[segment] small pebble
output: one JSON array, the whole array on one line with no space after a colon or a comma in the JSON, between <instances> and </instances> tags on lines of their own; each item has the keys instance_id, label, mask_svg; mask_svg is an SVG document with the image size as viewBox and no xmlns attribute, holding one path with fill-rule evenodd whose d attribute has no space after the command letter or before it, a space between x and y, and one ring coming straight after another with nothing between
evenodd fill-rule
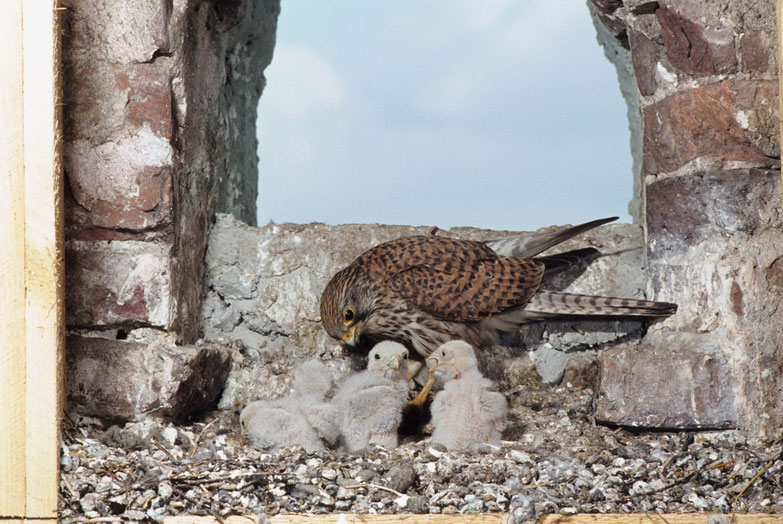
<instances>
[{"instance_id":1,"label":"small pebble","mask_svg":"<svg viewBox=\"0 0 783 524\"><path fill-rule=\"evenodd\" d=\"M488 512L506 514L510 523L536 521L544 513L642 513L731 512L734 498L772 457L781 456L781 442L755 443L732 431L714 432L695 441L683 432L633 434L593 425L589 416L590 397L570 388L546 388L521 391L509 398L512 411L524 424L499 447L475 446L468 453L455 454L424 439L387 450L373 445L361 455L348 455L337 452L307 453L299 446L286 447L272 454L253 450L238 430L237 414L214 412L192 426L172 427L151 420L104 428L97 422L72 416L80 425L67 424L61 448L61 486L58 512L61 523L74 524L88 518L120 518L124 520L161 522L165 517L197 514L207 508L222 515L272 515L294 513L380 513L447 514ZM782 513L783 499L771 479L781 476L780 464L775 464L737 500L736 510L746 512ZM167 454L150 443L153 438L166 448ZM214 420L206 434L203 427Z\"/></svg>"}]
</instances>

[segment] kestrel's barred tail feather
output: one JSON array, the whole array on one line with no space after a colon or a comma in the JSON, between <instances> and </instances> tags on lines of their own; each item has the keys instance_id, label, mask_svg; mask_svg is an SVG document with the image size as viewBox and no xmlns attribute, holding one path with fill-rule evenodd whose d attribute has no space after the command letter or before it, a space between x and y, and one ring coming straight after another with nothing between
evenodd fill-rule
<instances>
[{"instance_id":1,"label":"kestrel's barred tail feather","mask_svg":"<svg viewBox=\"0 0 783 524\"><path fill-rule=\"evenodd\" d=\"M616 220L618 216L595 220L582 224L559 229L558 231L529 232L486 242L486 245L498 255L520 258L532 257L581 233Z\"/></svg>"},{"instance_id":2,"label":"kestrel's barred tail feather","mask_svg":"<svg viewBox=\"0 0 783 524\"><path fill-rule=\"evenodd\" d=\"M525 311L530 314L555 315L595 315L628 316L662 317L671 316L676 310L678 305L664 302L657 302L634 299L572 294L546 291L540 290L527 304Z\"/></svg>"}]
</instances>

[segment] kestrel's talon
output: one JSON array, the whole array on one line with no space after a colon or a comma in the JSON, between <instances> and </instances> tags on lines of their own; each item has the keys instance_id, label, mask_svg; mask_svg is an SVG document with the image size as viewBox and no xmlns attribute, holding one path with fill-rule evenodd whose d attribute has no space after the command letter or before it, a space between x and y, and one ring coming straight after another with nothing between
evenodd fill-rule
<instances>
[{"instance_id":1,"label":"kestrel's talon","mask_svg":"<svg viewBox=\"0 0 783 524\"><path fill-rule=\"evenodd\" d=\"M430 376L426 383L424 385L422 389L416 397L408 403L409 405L416 406L420 408L424 406L428 399L429 394L432 388L436 381L436 379L434 376Z\"/></svg>"}]
</instances>

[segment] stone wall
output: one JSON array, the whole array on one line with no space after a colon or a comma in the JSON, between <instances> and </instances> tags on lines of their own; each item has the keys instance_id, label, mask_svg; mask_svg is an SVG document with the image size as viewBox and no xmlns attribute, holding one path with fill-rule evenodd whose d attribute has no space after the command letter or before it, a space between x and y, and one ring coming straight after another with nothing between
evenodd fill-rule
<instances>
[{"instance_id":1,"label":"stone wall","mask_svg":"<svg viewBox=\"0 0 783 524\"><path fill-rule=\"evenodd\" d=\"M649 274L649 296L681 304L676 316L652 328L641 348L618 347L602 355L603 370L597 417L613 423L658 427L743 427L754 433L773 436L783 427L783 358L779 350L783 345L779 268L783 250L780 195L777 56L774 5L772 1L663 0L656 2L634 0L592 0L594 11L612 37L630 52L641 114L642 159L640 170Z\"/></svg>"},{"instance_id":2,"label":"stone wall","mask_svg":"<svg viewBox=\"0 0 783 524\"><path fill-rule=\"evenodd\" d=\"M257 103L265 82L263 72L272 56L280 0L203 1L199 0L82 0L65 3L63 47L65 123L67 322L71 336L68 347L69 374L68 387L72 400L88 392L118 391L130 399L146 386L128 383L107 355L138 352L136 363L146 362L151 373L171 359L147 358L147 353L169 354L149 348L194 343L199 335L204 258L209 225L216 211L231 212L249 222L254 222L257 184L255 116ZM125 398L123 408L108 400L102 414L134 414L133 402ZM186 361L203 358L203 351L170 351ZM107 339L115 350L93 351L96 344L105 349ZM104 354L103 361L96 365L95 356Z\"/></svg>"},{"instance_id":3,"label":"stone wall","mask_svg":"<svg viewBox=\"0 0 783 524\"><path fill-rule=\"evenodd\" d=\"M628 103L638 191L633 209L642 233L609 228L584 241L614 253L635 243L645 246L641 259L575 282L572 291L637 296L645 293L616 288L616 282L643 280L647 297L679 303L678 314L645 330L643 326L556 322L531 325L495 353L500 377L514 377L516 362L529 354L540 376L551 382L584 380L589 385L596 358L601 365L596 416L607 423L656 428L743 428L754 434L774 436L783 424L783 358L779 354L783 310L780 293L783 240L781 233L777 79L774 2L595 0L591 5L608 56L618 67L621 88ZM205 336L212 340L237 343L237 370L220 405L234 410L250 397L280 393L289 378L285 369L296 359L316 355L338 358L338 348L317 328L317 297L330 273L378 241L414 231L382 226L272 226L258 230L221 220L213 232L214 256L208 256L208 296L205 303ZM221 258L232 242L243 245L247 256ZM501 232L471 231L475 238L497 237Z\"/></svg>"},{"instance_id":4,"label":"stone wall","mask_svg":"<svg viewBox=\"0 0 783 524\"><path fill-rule=\"evenodd\" d=\"M237 410L249 399L285 392L291 364L313 356L328 357L334 368L348 369L338 347L320 330L317 314L318 295L331 274L362 251L385 239L430 229L387 226L272 225L257 229L225 216L217 217L204 267L207 229L216 211L230 212L252 226L256 186L255 105L263 87L263 70L271 58L279 2L272 0L237 0L218 2L150 0L128 2L73 2L66 14L65 76L68 267L69 395L86 413L126 419L155 413L181 420L215 402L230 365L233 369L219 406ZM773 436L783 427L783 329L783 238L781 234L776 41L774 2L698 0L590 0L600 39L618 68L621 88L628 103L637 182L633 213L638 225L611 225L577 240L571 246L594 245L607 255L564 287L575 292L640 296L679 303L676 316L648 327L638 322L549 322L530 325L482 363L509 387L532 364L546 381L595 382L593 370L601 368L596 417L609 423L660 428L742 427L755 434ZM483 239L500 237L504 233L463 229L446 234Z\"/></svg>"}]
</instances>

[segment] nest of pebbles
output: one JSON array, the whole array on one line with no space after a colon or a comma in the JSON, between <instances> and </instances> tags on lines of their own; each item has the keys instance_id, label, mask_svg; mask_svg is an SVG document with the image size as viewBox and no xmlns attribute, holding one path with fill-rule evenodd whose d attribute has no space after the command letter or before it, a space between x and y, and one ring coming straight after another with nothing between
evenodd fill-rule
<instances>
[{"instance_id":1,"label":"nest of pebbles","mask_svg":"<svg viewBox=\"0 0 783 524\"><path fill-rule=\"evenodd\" d=\"M542 514L602 513L783 512L783 441L754 442L736 431L639 433L597 425L592 417L594 394L589 390L546 386L531 382L508 393L511 415L502 446L479 445L462 454L452 454L423 436L406 438L397 449L370 448L359 456L329 452L311 454L293 445L270 455L251 448L240 433L237 414L216 411L188 426L172 426L155 420L111 426L72 414L63 431L59 515L62 522L101 521L158 521L174 515L211 515L220 519L230 515L271 516L284 513L439 514L503 513L512 522L535 522Z\"/></svg>"}]
</instances>

